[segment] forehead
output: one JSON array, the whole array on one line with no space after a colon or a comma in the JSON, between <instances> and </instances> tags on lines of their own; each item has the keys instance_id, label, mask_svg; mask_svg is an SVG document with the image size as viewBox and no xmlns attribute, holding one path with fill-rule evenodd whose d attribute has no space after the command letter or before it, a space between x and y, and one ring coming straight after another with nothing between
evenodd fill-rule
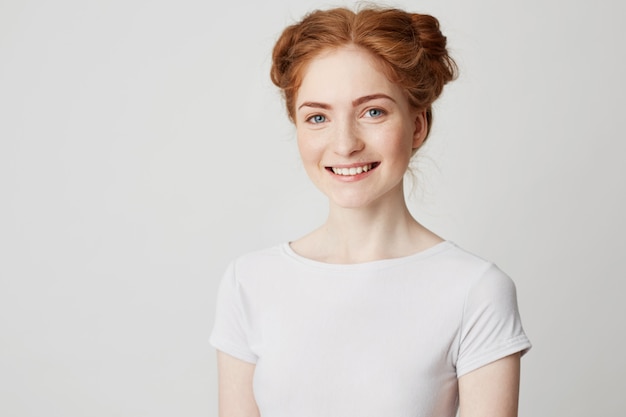
<instances>
[{"instance_id":1,"label":"forehead","mask_svg":"<svg viewBox=\"0 0 626 417\"><path fill-rule=\"evenodd\" d=\"M383 93L399 98L404 96L403 91L399 86L389 80L384 72L382 63L371 53L361 48L351 45L335 49L324 51L311 60L302 72L302 77L296 100L296 108L300 102L311 100L330 102L343 100L350 101L363 95Z\"/></svg>"}]
</instances>

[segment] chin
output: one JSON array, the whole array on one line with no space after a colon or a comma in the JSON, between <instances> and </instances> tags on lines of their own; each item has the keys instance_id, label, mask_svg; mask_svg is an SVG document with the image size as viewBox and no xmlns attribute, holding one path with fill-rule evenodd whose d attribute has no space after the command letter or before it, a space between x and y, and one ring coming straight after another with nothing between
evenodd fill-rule
<instances>
[{"instance_id":1,"label":"chin","mask_svg":"<svg viewBox=\"0 0 626 417\"><path fill-rule=\"evenodd\" d=\"M338 202L334 201L330 203L337 207L344 209L360 209L368 207L368 203L354 202Z\"/></svg>"},{"instance_id":2,"label":"chin","mask_svg":"<svg viewBox=\"0 0 626 417\"><path fill-rule=\"evenodd\" d=\"M377 199L367 198L369 197L361 195L347 196L328 196L330 204L339 208L348 209L357 209L366 208L373 205Z\"/></svg>"},{"instance_id":3,"label":"chin","mask_svg":"<svg viewBox=\"0 0 626 417\"><path fill-rule=\"evenodd\" d=\"M325 193L331 205L339 208L350 209L355 209L370 208L383 205L395 206L399 202L404 202L404 197L402 180L397 185L389 189L382 190L376 187L370 187L348 190L329 190Z\"/></svg>"}]
</instances>

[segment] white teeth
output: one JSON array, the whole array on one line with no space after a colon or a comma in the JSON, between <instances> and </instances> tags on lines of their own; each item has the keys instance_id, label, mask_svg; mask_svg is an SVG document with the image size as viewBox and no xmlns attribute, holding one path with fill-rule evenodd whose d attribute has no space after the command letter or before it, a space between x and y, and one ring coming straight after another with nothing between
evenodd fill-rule
<instances>
[{"instance_id":1,"label":"white teeth","mask_svg":"<svg viewBox=\"0 0 626 417\"><path fill-rule=\"evenodd\" d=\"M371 163L366 165L357 167L345 168L337 168L333 167L331 168L333 172L334 173L338 175L347 176L352 176L366 172L372 169Z\"/></svg>"}]
</instances>

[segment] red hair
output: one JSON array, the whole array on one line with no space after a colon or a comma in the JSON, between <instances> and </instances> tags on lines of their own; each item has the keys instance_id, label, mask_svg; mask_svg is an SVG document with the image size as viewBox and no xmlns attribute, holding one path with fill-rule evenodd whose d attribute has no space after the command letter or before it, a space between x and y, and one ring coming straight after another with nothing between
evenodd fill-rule
<instances>
[{"instance_id":1,"label":"red hair","mask_svg":"<svg viewBox=\"0 0 626 417\"><path fill-rule=\"evenodd\" d=\"M307 15L299 22L286 28L282 33L274 47L272 56L273 60L270 75L273 83L281 89L289 117L294 122L295 104L295 97L301 84L305 66L322 51L348 45L355 45L368 51L380 61L387 77L405 90L409 103L413 108L426 111L429 131L432 120L432 104L440 95L445 84L455 78L457 70L455 62L448 54L446 47L446 37L441 34L438 20L431 15L410 13L397 9L374 8L368 7L355 12L345 8L337 8L326 10L317 10Z\"/></svg>"}]
</instances>

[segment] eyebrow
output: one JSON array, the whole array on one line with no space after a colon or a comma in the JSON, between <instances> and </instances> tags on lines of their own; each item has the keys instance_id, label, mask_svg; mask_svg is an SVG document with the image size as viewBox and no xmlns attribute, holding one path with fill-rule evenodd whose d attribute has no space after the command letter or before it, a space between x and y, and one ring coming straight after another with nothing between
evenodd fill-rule
<instances>
[{"instance_id":1,"label":"eyebrow","mask_svg":"<svg viewBox=\"0 0 626 417\"><path fill-rule=\"evenodd\" d=\"M382 99L387 99L395 103L395 100L391 97L385 94L380 93L378 94L374 94L365 96L355 99L351 104L355 107L369 101L384 98Z\"/></svg>"},{"instance_id":2,"label":"eyebrow","mask_svg":"<svg viewBox=\"0 0 626 417\"><path fill-rule=\"evenodd\" d=\"M298 108L298 110L302 108L303 107L309 107L316 108L329 109L332 107L331 106L327 104L316 102L303 102Z\"/></svg>"},{"instance_id":3,"label":"eyebrow","mask_svg":"<svg viewBox=\"0 0 626 417\"><path fill-rule=\"evenodd\" d=\"M352 101L353 107L355 107L372 100L379 99L387 99L395 103L396 101L391 97L385 94L379 93L377 94L367 95L356 99ZM303 107L308 107L326 109L330 109L331 107L330 105L325 103L315 102L308 101L301 104L298 108L298 110Z\"/></svg>"}]
</instances>

